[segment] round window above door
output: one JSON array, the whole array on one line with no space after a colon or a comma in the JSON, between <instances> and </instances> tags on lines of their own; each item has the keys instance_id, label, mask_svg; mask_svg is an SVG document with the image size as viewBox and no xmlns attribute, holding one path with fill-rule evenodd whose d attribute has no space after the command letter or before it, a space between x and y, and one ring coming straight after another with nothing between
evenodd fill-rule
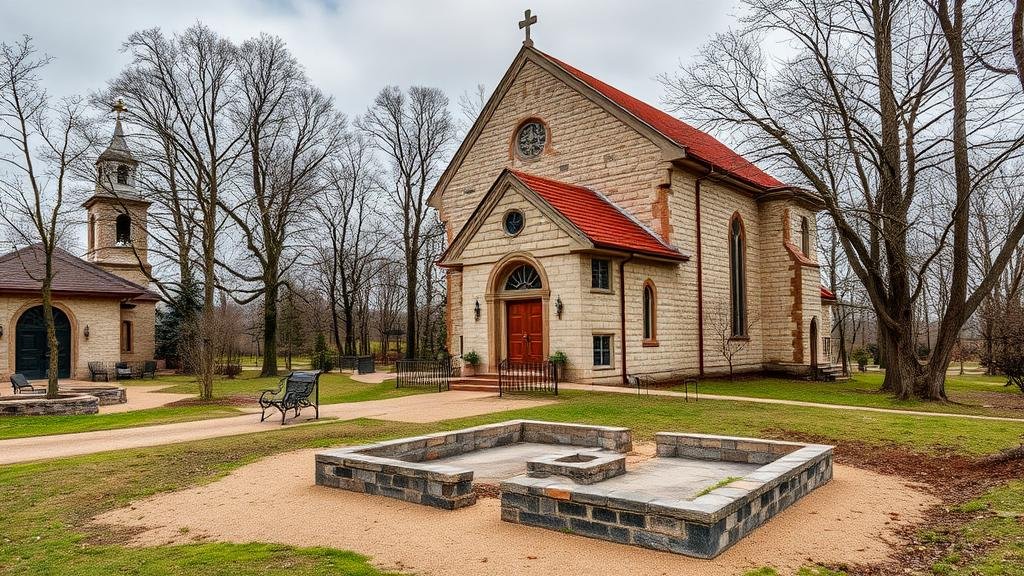
<instances>
[{"instance_id":1,"label":"round window above door","mask_svg":"<svg viewBox=\"0 0 1024 576\"><path fill-rule=\"evenodd\" d=\"M525 223L525 218L522 212L518 210L510 210L505 215L503 219L503 228L506 234L510 236L517 236L522 230Z\"/></svg>"}]
</instances>

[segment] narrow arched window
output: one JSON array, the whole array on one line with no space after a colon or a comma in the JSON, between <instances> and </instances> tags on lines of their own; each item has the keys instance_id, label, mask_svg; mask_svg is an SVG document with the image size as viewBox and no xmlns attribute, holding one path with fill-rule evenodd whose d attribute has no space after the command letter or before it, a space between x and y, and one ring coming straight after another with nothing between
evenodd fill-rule
<instances>
[{"instance_id":1,"label":"narrow arched window","mask_svg":"<svg viewBox=\"0 0 1024 576\"><path fill-rule=\"evenodd\" d=\"M810 257L810 229L808 217L801 217L801 243L802 251L804 255Z\"/></svg>"},{"instance_id":2,"label":"narrow arched window","mask_svg":"<svg viewBox=\"0 0 1024 576\"><path fill-rule=\"evenodd\" d=\"M657 314L657 304L655 287L649 279L644 285L643 292L643 336L644 344L649 345L656 343L657 327L656 328Z\"/></svg>"},{"instance_id":3,"label":"narrow arched window","mask_svg":"<svg viewBox=\"0 0 1024 576\"><path fill-rule=\"evenodd\" d=\"M88 248L90 252L95 249L96 237L96 219L95 215L90 215L89 219L88 230Z\"/></svg>"},{"instance_id":4,"label":"narrow arched window","mask_svg":"<svg viewBox=\"0 0 1024 576\"><path fill-rule=\"evenodd\" d=\"M125 185L128 184L129 168L125 165L118 165L116 173L116 178L117 184Z\"/></svg>"},{"instance_id":5,"label":"narrow arched window","mask_svg":"<svg viewBox=\"0 0 1024 576\"><path fill-rule=\"evenodd\" d=\"M730 226L730 287L731 321L732 335L740 337L747 335L746 284L745 249L745 235L742 220L738 214L733 217Z\"/></svg>"},{"instance_id":6,"label":"narrow arched window","mask_svg":"<svg viewBox=\"0 0 1024 576\"><path fill-rule=\"evenodd\" d=\"M126 214L121 214L117 216L115 223L116 239L116 243L120 245L126 245L131 243L131 218Z\"/></svg>"}]
</instances>

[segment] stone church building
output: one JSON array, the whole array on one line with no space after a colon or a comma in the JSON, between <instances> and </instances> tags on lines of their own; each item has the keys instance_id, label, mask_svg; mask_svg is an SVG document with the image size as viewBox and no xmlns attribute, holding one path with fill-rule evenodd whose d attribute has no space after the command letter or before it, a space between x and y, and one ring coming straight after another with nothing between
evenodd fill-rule
<instances>
[{"instance_id":1,"label":"stone church building","mask_svg":"<svg viewBox=\"0 0 1024 576\"><path fill-rule=\"evenodd\" d=\"M429 200L446 226L450 246L439 261L448 276L448 347L457 356L474 350L482 358L479 370L493 374L501 361L542 361L558 350L568 355L567 378L580 382L622 383L628 373L663 379L728 372L723 347L743 349L732 358L736 371L770 370L806 374L827 361L831 294L821 288L815 241L815 213L821 209L821 200L810 192L784 184L705 133L525 43L441 177Z\"/></svg>"},{"instance_id":2,"label":"stone church building","mask_svg":"<svg viewBox=\"0 0 1024 576\"><path fill-rule=\"evenodd\" d=\"M147 214L150 203L139 195L135 187L137 160L132 156L118 118L111 143L96 161L97 179L93 195L83 204L87 219L87 253L83 259L59 248L55 250L53 290L54 316L57 334L60 378L89 379L88 362L114 363L152 360L155 352L155 306L160 297L148 289ZM0 256L0 378L6 381L11 373L18 372L32 380L47 377L49 352L42 312L41 281L46 259L41 245L36 244Z\"/></svg>"}]
</instances>

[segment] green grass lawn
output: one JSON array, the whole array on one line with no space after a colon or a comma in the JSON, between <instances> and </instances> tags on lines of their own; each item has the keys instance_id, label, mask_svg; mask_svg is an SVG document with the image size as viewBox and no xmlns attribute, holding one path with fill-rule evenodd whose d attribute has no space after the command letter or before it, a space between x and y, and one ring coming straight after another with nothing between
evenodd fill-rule
<instances>
[{"instance_id":1,"label":"green grass lawn","mask_svg":"<svg viewBox=\"0 0 1024 576\"><path fill-rule=\"evenodd\" d=\"M321 375L320 384L320 404L355 402L391 398L426 392L426 389L395 388L394 379L380 384L368 384L355 381L348 374L330 373ZM261 390L276 388L281 377L260 377L257 371L244 371L241 375L233 379L219 377L214 384L214 399L231 397L251 399L253 403L259 398ZM164 392L198 394L199 388L193 376L176 376L163 376L156 381L171 384Z\"/></svg>"},{"instance_id":2,"label":"green grass lawn","mask_svg":"<svg viewBox=\"0 0 1024 576\"><path fill-rule=\"evenodd\" d=\"M951 376L947 378L947 392L953 402L943 403L927 402L914 400L898 401L888 394L879 391L884 376L880 373L857 373L851 380L843 382L820 382L781 378L739 377L732 381L725 379L709 379L700 382L700 393L767 398L846 405L908 410L1016 417L1024 418L1024 409L1007 406L984 406L1000 399L1005 405L1016 400L1013 396L1021 396L1019 389L1002 386L1006 378L987 376ZM1024 398L1018 404L1024 408Z\"/></svg>"},{"instance_id":3,"label":"green grass lawn","mask_svg":"<svg viewBox=\"0 0 1024 576\"><path fill-rule=\"evenodd\" d=\"M0 467L0 513L5 529L0 541L0 573L21 576L56 574L95 576L111 574L267 575L380 574L362 558L350 552L317 548L305 549L266 543L235 544L216 542L137 548L122 546L125 536L88 525L93 515L150 495L214 481L235 468L273 454L302 448L354 444L515 418L527 418L630 426L638 440L650 440L656 431L669 430L759 436L784 436L788 433L811 434L826 440L856 440L926 452L980 455L1016 445L1024 432L1024 423L999 422L720 401L684 402L678 398L566 391L552 405L431 424L411 424L365 420L323 423L239 436ZM959 528L967 539L999 539L1000 545L975 558L948 558L934 573L1019 574L1024 526L1019 520L1024 493L1024 482L1013 482L977 499L978 519ZM832 574L809 566L802 574ZM628 558L631 550L623 548L623 559Z\"/></svg>"},{"instance_id":4,"label":"green grass lawn","mask_svg":"<svg viewBox=\"0 0 1024 576\"><path fill-rule=\"evenodd\" d=\"M118 413L69 416L60 415L44 416L7 416L0 418L0 439L7 439L105 430L200 420L239 415L241 411L232 407L220 405L195 405L197 406L163 407Z\"/></svg>"}]
</instances>

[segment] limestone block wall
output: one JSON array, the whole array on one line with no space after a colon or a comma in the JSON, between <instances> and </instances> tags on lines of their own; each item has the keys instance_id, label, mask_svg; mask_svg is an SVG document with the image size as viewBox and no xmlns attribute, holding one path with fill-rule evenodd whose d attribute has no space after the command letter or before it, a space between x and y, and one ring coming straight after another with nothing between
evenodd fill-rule
<instances>
[{"instance_id":1,"label":"limestone block wall","mask_svg":"<svg viewBox=\"0 0 1024 576\"><path fill-rule=\"evenodd\" d=\"M765 343L764 356L766 363L786 363L794 361L794 352L792 344L792 331L794 327L792 312L797 303L791 285L794 272L794 262L785 248L784 226L787 215L787 202L781 200L761 203L760 209L760 225L762 248L762 261L764 268L762 283L763 289L760 296L763 313L761 324L765 334Z\"/></svg>"},{"instance_id":2,"label":"limestone block wall","mask_svg":"<svg viewBox=\"0 0 1024 576\"><path fill-rule=\"evenodd\" d=\"M121 309L121 321L131 321L133 328L133 344L131 352L122 351L120 355L122 361L143 361L155 359L155 302L141 302L133 309Z\"/></svg>"},{"instance_id":3,"label":"limestone block wall","mask_svg":"<svg viewBox=\"0 0 1024 576\"><path fill-rule=\"evenodd\" d=\"M499 104L440 199L440 217L446 224L450 239L462 227L484 194L505 167L597 189L656 230L658 218L651 211L656 199L656 185L664 169L660 151L653 143L535 64L528 61L519 72L506 95ZM548 145L541 157L535 160L521 160L512 147L515 131L522 122L531 118L538 118L547 124L549 131Z\"/></svg>"},{"instance_id":4,"label":"limestone block wall","mask_svg":"<svg viewBox=\"0 0 1024 576\"><path fill-rule=\"evenodd\" d=\"M148 278L138 267L138 258L141 257L144 263L148 263L147 206L137 204L122 204L115 199L109 202L99 201L90 207L88 217L87 240L88 250L86 256L87 260L104 266L109 271L142 286L148 285ZM116 235L116 218L126 210L131 219L131 246L118 245Z\"/></svg>"},{"instance_id":5,"label":"limestone block wall","mask_svg":"<svg viewBox=\"0 0 1024 576\"><path fill-rule=\"evenodd\" d=\"M120 304L118 300L90 298L56 298L53 304L66 313L71 324L72 364L72 379L88 379L89 375L87 364L91 361L116 362L120 360ZM8 296L0 298L0 323L4 328L4 334L0 341L0 378L6 380L15 368L15 326L23 311L42 303L40 298ZM84 330L89 325L90 337L85 339Z\"/></svg>"}]
</instances>

